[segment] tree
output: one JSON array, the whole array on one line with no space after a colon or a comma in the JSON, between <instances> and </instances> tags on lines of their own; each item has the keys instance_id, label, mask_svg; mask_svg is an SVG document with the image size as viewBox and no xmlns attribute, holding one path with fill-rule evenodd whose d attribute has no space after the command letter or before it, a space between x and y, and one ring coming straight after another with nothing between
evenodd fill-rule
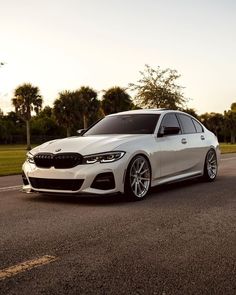
<instances>
[{"instance_id":1,"label":"tree","mask_svg":"<svg viewBox=\"0 0 236 295\"><path fill-rule=\"evenodd\" d=\"M189 114L198 119L199 119L199 118L198 114L197 114L195 109L191 108L185 108L180 110Z\"/></svg>"},{"instance_id":2,"label":"tree","mask_svg":"<svg viewBox=\"0 0 236 295\"><path fill-rule=\"evenodd\" d=\"M3 62L0 62L0 67L1 67L5 64ZM0 111L1 113L1 109Z\"/></svg>"},{"instance_id":3,"label":"tree","mask_svg":"<svg viewBox=\"0 0 236 295\"><path fill-rule=\"evenodd\" d=\"M87 87L83 86L78 90L77 89L76 94L78 97L83 120L83 128L86 129L87 129L89 120L90 119L92 114L94 115L98 112L100 107L100 103L97 99L97 92L95 91L91 88L86 86Z\"/></svg>"},{"instance_id":4,"label":"tree","mask_svg":"<svg viewBox=\"0 0 236 295\"><path fill-rule=\"evenodd\" d=\"M3 143L5 139L6 135L6 130L4 122L4 116L2 111L0 108L0 143ZM0 64L1 66L1 62Z\"/></svg>"},{"instance_id":5,"label":"tree","mask_svg":"<svg viewBox=\"0 0 236 295\"><path fill-rule=\"evenodd\" d=\"M70 136L72 132L78 128L83 125L83 128L86 129L89 123L93 123L97 118L99 114L100 104L97 98L97 94L92 88L82 86L79 90L73 91L66 91L59 93L59 97L54 103L54 112L57 122L66 128L67 132L67 136Z\"/></svg>"},{"instance_id":6,"label":"tree","mask_svg":"<svg viewBox=\"0 0 236 295\"><path fill-rule=\"evenodd\" d=\"M65 136L65 129L60 126L56 122L56 121L55 117L53 113L53 109L49 106L45 106L38 114L38 115L33 117L31 123L31 132L33 139L34 137L35 142L40 142L45 141L56 138L63 137Z\"/></svg>"},{"instance_id":7,"label":"tree","mask_svg":"<svg viewBox=\"0 0 236 295\"><path fill-rule=\"evenodd\" d=\"M134 108L134 106L130 98L130 95L123 88L115 86L107 90L106 90L102 98L102 108L105 114L117 113L118 112L130 110Z\"/></svg>"},{"instance_id":8,"label":"tree","mask_svg":"<svg viewBox=\"0 0 236 295\"><path fill-rule=\"evenodd\" d=\"M224 124L224 118L222 114L218 113L210 112L212 113L206 113L201 115L200 118L200 119L205 126L210 130L218 137L221 132L222 132Z\"/></svg>"},{"instance_id":9,"label":"tree","mask_svg":"<svg viewBox=\"0 0 236 295\"><path fill-rule=\"evenodd\" d=\"M8 114L4 116L7 124L8 138L8 143L21 143L25 142L26 135L25 128L25 123L23 119L18 117L17 114L13 111L9 112L8 113Z\"/></svg>"},{"instance_id":10,"label":"tree","mask_svg":"<svg viewBox=\"0 0 236 295\"><path fill-rule=\"evenodd\" d=\"M23 119L26 123L27 150L31 149L30 138L30 128L31 112L33 111L37 114L40 110L42 106L42 101L43 101L41 96L39 93L39 89L40 88L32 86L30 83L26 83L22 85L15 89L14 93L14 97L12 100L12 102L15 108L15 111L19 117Z\"/></svg>"},{"instance_id":11,"label":"tree","mask_svg":"<svg viewBox=\"0 0 236 295\"><path fill-rule=\"evenodd\" d=\"M232 144L235 144L236 140L236 103L232 103L231 105L231 109L227 111L224 112L224 114L226 129L228 129L230 132L230 140Z\"/></svg>"},{"instance_id":12,"label":"tree","mask_svg":"<svg viewBox=\"0 0 236 295\"><path fill-rule=\"evenodd\" d=\"M231 104L231 111L236 113L236 102L235 102Z\"/></svg>"},{"instance_id":13,"label":"tree","mask_svg":"<svg viewBox=\"0 0 236 295\"><path fill-rule=\"evenodd\" d=\"M68 138L71 134L72 129L75 118L75 116L77 109L75 105L76 103L75 92L66 90L64 91L59 93L59 98L54 101L54 105L53 110L57 123L65 127L67 136Z\"/></svg>"},{"instance_id":14,"label":"tree","mask_svg":"<svg viewBox=\"0 0 236 295\"><path fill-rule=\"evenodd\" d=\"M46 106L38 113L38 117L43 118L48 117L52 117L53 115L53 109L49 106L48 105Z\"/></svg>"},{"instance_id":15,"label":"tree","mask_svg":"<svg viewBox=\"0 0 236 295\"><path fill-rule=\"evenodd\" d=\"M145 65L144 71L140 71L141 78L136 83L130 83L129 87L131 90L136 92L135 101L138 106L146 108L163 108L176 109L184 107L187 100L182 93L183 87L176 84L176 81L180 76L177 71L169 68L162 70L158 65L157 69L152 69L149 65Z\"/></svg>"},{"instance_id":16,"label":"tree","mask_svg":"<svg viewBox=\"0 0 236 295\"><path fill-rule=\"evenodd\" d=\"M17 125L17 119L15 115L15 120L12 120L11 112L7 115L0 114L0 143L9 144L11 144L13 141L16 134L18 130Z\"/></svg>"}]
</instances>

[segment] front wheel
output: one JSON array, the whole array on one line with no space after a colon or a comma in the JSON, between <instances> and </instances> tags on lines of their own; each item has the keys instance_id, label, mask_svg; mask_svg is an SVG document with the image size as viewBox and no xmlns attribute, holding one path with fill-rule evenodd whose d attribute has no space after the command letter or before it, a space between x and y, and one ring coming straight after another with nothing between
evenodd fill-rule
<instances>
[{"instance_id":1,"label":"front wheel","mask_svg":"<svg viewBox=\"0 0 236 295\"><path fill-rule=\"evenodd\" d=\"M129 165L126 173L125 186L125 193L128 198L134 200L140 200L144 198L147 194L149 190L151 182L151 170L150 165L148 161L145 157L141 155L136 155L131 161Z\"/></svg>"},{"instance_id":2,"label":"front wheel","mask_svg":"<svg viewBox=\"0 0 236 295\"><path fill-rule=\"evenodd\" d=\"M206 156L204 168L204 173L203 178L207 181L214 181L217 175L218 167L216 152L212 149L210 150L209 150Z\"/></svg>"}]
</instances>

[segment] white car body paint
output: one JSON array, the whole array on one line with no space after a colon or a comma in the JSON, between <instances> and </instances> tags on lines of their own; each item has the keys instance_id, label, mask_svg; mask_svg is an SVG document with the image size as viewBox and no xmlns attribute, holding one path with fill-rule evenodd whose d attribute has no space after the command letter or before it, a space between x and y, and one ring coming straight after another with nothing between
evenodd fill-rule
<instances>
[{"instance_id":1,"label":"white car body paint","mask_svg":"<svg viewBox=\"0 0 236 295\"><path fill-rule=\"evenodd\" d=\"M26 161L23 165L23 170L27 183L23 184L23 189L27 191L31 190L39 192L71 194L85 194L85 193L102 195L115 193L119 192L124 193L125 174L131 160L137 155L142 154L148 159L151 167L151 187L160 184L203 175L204 171L204 164L207 153L211 148L215 151L218 163L220 154L218 141L214 134L208 130L200 123L202 127L202 132L196 132L192 134L179 134L167 136L158 136L163 117L168 114L172 113L177 114L183 114L183 112L158 109L155 110L141 110L124 112L108 116L108 117L124 115L143 114L156 114L160 116L156 126L152 134L112 134L92 135L60 139L45 143L31 150L32 156L42 153L60 154L67 153L79 153L82 157L99 153L119 151L125 151L124 156L115 162L110 163L80 164L71 168L61 169L57 169L53 167L46 168L38 167L33 163ZM47 180L83 180L82 186L78 190L49 188L45 187L37 188L32 185L31 178ZM95 177L99 174L109 172L114 175L115 185L112 189L99 189L91 187ZM197 120L189 115L188 116L197 121Z\"/></svg>"}]
</instances>

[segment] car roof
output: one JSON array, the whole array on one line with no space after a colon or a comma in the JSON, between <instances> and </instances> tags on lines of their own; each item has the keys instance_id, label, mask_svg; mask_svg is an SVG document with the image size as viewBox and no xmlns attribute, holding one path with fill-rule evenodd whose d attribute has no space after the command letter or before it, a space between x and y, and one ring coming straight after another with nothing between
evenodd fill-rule
<instances>
[{"instance_id":1,"label":"car roof","mask_svg":"<svg viewBox=\"0 0 236 295\"><path fill-rule=\"evenodd\" d=\"M123 115L134 114L159 114L173 112L183 113L183 112L176 110L167 109L163 108L159 108L155 109L143 109L133 110L121 112L116 113L108 115L109 116Z\"/></svg>"}]
</instances>

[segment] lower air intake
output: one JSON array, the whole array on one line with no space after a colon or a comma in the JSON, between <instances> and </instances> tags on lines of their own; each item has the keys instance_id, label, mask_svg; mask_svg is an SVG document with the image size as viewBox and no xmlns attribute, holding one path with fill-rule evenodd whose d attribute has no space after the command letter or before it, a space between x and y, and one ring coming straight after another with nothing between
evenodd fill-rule
<instances>
[{"instance_id":1,"label":"lower air intake","mask_svg":"<svg viewBox=\"0 0 236 295\"><path fill-rule=\"evenodd\" d=\"M29 178L31 184L33 188L38 189L57 190L74 191L78 191L81 187L83 183L84 180L82 179L58 179L38 178L31 178L33 177Z\"/></svg>"}]
</instances>

